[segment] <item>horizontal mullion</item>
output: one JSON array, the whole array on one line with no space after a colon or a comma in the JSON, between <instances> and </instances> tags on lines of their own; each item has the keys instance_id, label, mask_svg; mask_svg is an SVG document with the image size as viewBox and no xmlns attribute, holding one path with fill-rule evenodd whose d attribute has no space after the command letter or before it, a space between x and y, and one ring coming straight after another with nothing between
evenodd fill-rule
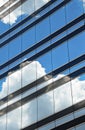
<instances>
[{"instance_id":1,"label":"horizontal mullion","mask_svg":"<svg viewBox=\"0 0 85 130\"><path fill-rule=\"evenodd\" d=\"M31 83L16 91L12 93L0 100L0 105L2 105L6 103L6 102L11 100L17 96L18 96L23 93L29 90L30 89L34 88L36 85L37 84L38 85L44 82L45 81L45 77L47 77L47 80L46 81L50 80L51 78L66 70L70 68L71 68L77 64L79 64L79 63L84 61L85 59L85 55L83 55L74 60L69 62L69 63L66 64L56 69L44 76L40 78L35 81L34 81Z\"/></svg>"},{"instance_id":2,"label":"horizontal mullion","mask_svg":"<svg viewBox=\"0 0 85 130\"><path fill-rule=\"evenodd\" d=\"M57 120L58 119L68 115L68 114L72 114L71 113L76 111L85 107L85 100L82 101L73 105L72 106L65 109L50 116L37 122L38 123L34 123L31 125L21 129L22 130L32 130L36 129L40 127L42 127L47 124L52 122L53 121ZM62 128L62 130L63 130L63 129Z\"/></svg>"},{"instance_id":3,"label":"horizontal mullion","mask_svg":"<svg viewBox=\"0 0 85 130\"><path fill-rule=\"evenodd\" d=\"M70 1L72 0L66 0L64 1L57 6L55 8L48 12L44 15L29 25L27 26L23 29L12 36L0 44L0 48L1 47L7 44L8 43L22 34L32 27L40 22L47 17L53 13L57 10L59 9Z\"/></svg>"},{"instance_id":4,"label":"horizontal mullion","mask_svg":"<svg viewBox=\"0 0 85 130\"><path fill-rule=\"evenodd\" d=\"M23 105L32 100L35 98L36 98L50 91L59 87L64 84L69 82L70 81L74 79L80 75L84 73L85 73L85 67L83 67L78 70L68 75L63 77L64 78L59 79L54 82L50 83L52 84L47 85L43 88L26 97L21 100L18 101L10 105L5 108L4 107L1 111L0 109L0 116L2 116L7 113L21 106L22 105Z\"/></svg>"},{"instance_id":5,"label":"horizontal mullion","mask_svg":"<svg viewBox=\"0 0 85 130\"><path fill-rule=\"evenodd\" d=\"M85 25L82 26L71 33L66 36L62 38L58 41L49 46L43 50L38 53L27 59L25 59L27 60L23 62L30 61L32 61L46 53L56 47L60 45L67 40L73 37L81 32L85 30ZM20 64L22 63L19 64L5 72L6 73L1 74L0 79L8 75L8 73L16 70L20 68Z\"/></svg>"},{"instance_id":6,"label":"horizontal mullion","mask_svg":"<svg viewBox=\"0 0 85 130\"><path fill-rule=\"evenodd\" d=\"M82 123L85 123L85 115L82 116L77 118L76 118L73 120L59 126L55 128L51 129L52 130L65 130L70 129L70 128L78 125Z\"/></svg>"},{"instance_id":7,"label":"horizontal mullion","mask_svg":"<svg viewBox=\"0 0 85 130\"><path fill-rule=\"evenodd\" d=\"M7 66L14 62L20 58L21 58L27 54L31 52L39 47L43 45L50 40L60 34L65 31L79 22L85 18L85 14L82 15L68 24L55 32L44 39L31 47L24 51L20 54L8 61L0 66L0 69L2 69Z\"/></svg>"},{"instance_id":8,"label":"horizontal mullion","mask_svg":"<svg viewBox=\"0 0 85 130\"><path fill-rule=\"evenodd\" d=\"M42 7L37 10L27 17L13 27L7 31L3 33L0 37L1 38L2 38L10 33L25 23L36 15L42 11L50 5L56 1L57 0L54 0L50 1Z\"/></svg>"}]
</instances>

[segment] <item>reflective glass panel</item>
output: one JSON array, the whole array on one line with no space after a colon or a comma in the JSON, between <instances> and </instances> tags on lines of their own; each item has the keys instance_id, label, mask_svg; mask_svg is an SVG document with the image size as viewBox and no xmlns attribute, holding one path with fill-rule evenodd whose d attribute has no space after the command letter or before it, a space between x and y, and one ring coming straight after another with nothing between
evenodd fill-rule
<instances>
[{"instance_id":1,"label":"reflective glass panel","mask_svg":"<svg viewBox=\"0 0 85 130\"><path fill-rule=\"evenodd\" d=\"M29 102L26 104L22 106L22 128L23 128L32 124L33 122L34 124L37 120L37 101L35 98L33 101Z\"/></svg>"},{"instance_id":2,"label":"reflective glass panel","mask_svg":"<svg viewBox=\"0 0 85 130\"><path fill-rule=\"evenodd\" d=\"M68 22L72 21L72 20L77 18L78 17L82 14L83 14L83 4L82 0L73 0L67 4L66 7L67 23Z\"/></svg>"}]
</instances>

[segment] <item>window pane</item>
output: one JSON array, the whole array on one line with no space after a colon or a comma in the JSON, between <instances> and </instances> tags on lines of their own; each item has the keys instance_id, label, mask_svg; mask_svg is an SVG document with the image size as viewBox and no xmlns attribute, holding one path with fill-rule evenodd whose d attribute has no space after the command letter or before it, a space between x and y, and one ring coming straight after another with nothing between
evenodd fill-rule
<instances>
[{"instance_id":1,"label":"window pane","mask_svg":"<svg viewBox=\"0 0 85 130\"><path fill-rule=\"evenodd\" d=\"M21 53L21 37L19 37L13 40L13 41L8 44L9 50L9 59L11 59L20 53Z\"/></svg>"},{"instance_id":2,"label":"window pane","mask_svg":"<svg viewBox=\"0 0 85 130\"><path fill-rule=\"evenodd\" d=\"M8 113L7 116L7 130L20 130L21 126L21 107L17 108L19 109L12 110L14 111Z\"/></svg>"},{"instance_id":3,"label":"window pane","mask_svg":"<svg viewBox=\"0 0 85 130\"><path fill-rule=\"evenodd\" d=\"M51 22L51 33L52 33L61 28L64 26L65 26L65 21L66 23L65 18L65 7L62 7L62 8L53 13L50 17L50 22L51 20L50 24Z\"/></svg>"},{"instance_id":4,"label":"window pane","mask_svg":"<svg viewBox=\"0 0 85 130\"><path fill-rule=\"evenodd\" d=\"M71 81L72 83L72 90L73 92L72 91L73 95L73 102L74 104L81 101L85 99L85 74L83 75L82 75Z\"/></svg>"},{"instance_id":5,"label":"window pane","mask_svg":"<svg viewBox=\"0 0 85 130\"><path fill-rule=\"evenodd\" d=\"M37 60L37 62L38 60L44 69L46 74L47 73L49 72L52 71L52 66L51 55L51 51L49 51L49 52L38 58Z\"/></svg>"},{"instance_id":6,"label":"window pane","mask_svg":"<svg viewBox=\"0 0 85 130\"><path fill-rule=\"evenodd\" d=\"M26 66L22 68L22 86L23 86L27 85L36 80L37 76L36 78L37 72L37 67L36 69L37 63L36 61L32 62L29 64L29 61L28 62L27 61L28 65L26 65ZM26 63L25 62L25 64L26 64Z\"/></svg>"},{"instance_id":7,"label":"window pane","mask_svg":"<svg viewBox=\"0 0 85 130\"><path fill-rule=\"evenodd\" d=\"M36 42L38 42L42 40L42 39L46 37L50 34L50 30L49 17L46 18L46 19L42 21L38 24L36 26Z\"/></svg>"},{"instance_id":8,"label":"window pane","mask_svg":"<svg viewBox=\"0 0 85 130\"><path fill-rule=\"evenodd\" d=\"M84 44L85 37L84 39L85 35L85 32L82 33L76 36L68 41L69 49L70 60L72 60L85 53L85 42Z\"/></svg>"},{"instance_id":9,"label":"window pane","mask_svg":"<svg viewBox=\"0 0 85 130\"><path fill-rule=\"evenodd\" d=\"M54 91L55 105L55 112L61 111L62 110L72 105L72 100L71 93L70 82L67 83L63 85L58 88L57 87Z\"/></svg>"},{"instance_id":10,"label":"window pane","mask_svg":"<svg viewBox=\"0 0 85 130\"><path fill-rule=\"evenodd\" d=\"M6 96L7 96L8 92L8 77L4 77L3 79L0 79L0 99L1 99Z\"/></svg>"},{"instance_id":11,"label":"window pane","mask_svg":"<svg viewBox=\"0 0 85 130\"><path fill-rule=\"evenodd\" d=\"M66 7L67 21L68 22L72 21L72 20L77 18L78 17L82 14L83 14L83 5L82 0L73 0L67 4Z\"/></svg>"},{"instance_id":12,"label":"window pane","mask_svg":"<svg viewBox=\"0 0 85 130\"><path fill-rule=\"evenodd\" d=\"M53 106L54 108L53 103L54 103L53 100L53 91L50 92L43 95L38 98L38 120L39 120L48 116L52 114L53 114Z\"/></svg>"},{"instance_id":13,"label":"window pane","mask_svg":"<svg viewBox=\"0 0 85 130\"><path fill-rule=\"evenodd\" d=\"M8 61L8 45L4 46L0 49L0 65Z\"/></svg>"},{"instance_id":14,"label":"window pane","mask_svg":"<svg viewBox=\"0 0 85 130\"><path fill-rule=\"evenodd\" d=\"M53 69L55 69L59 67L64 65L64 64L68 63L68 53L67 42L66 42L61 45L52 50L52 59L53 65Z\"/></svg>"},{"instance_id":15,"label":"window pane","mask_svg":"<svg viewBox=\"0 0 85 130\"><path fill-rule=\"evenodd\" d=\"M31 125L31 124L36 122L37 120L37 101L35 98L34 100L22 106L22 128L25 128L27 126Z\"/></svg>"},{"instance_id":16,"label":"window pane","mask_svg":"<svg viewBox=\"0 0 85 130\"><path fill-rule=\"evenodd\" d=\"M39 9L41 7L45 4L51 0L35 0L35 10Z\"/></svg>"},{"instance_id":17,"label":"window pane","mask_svg":"<svg viewBox=\"0 0 85 130\"><path fill-rule=\"evenodd\" d=\"M22 37L22 49L23 51L27 49L28 47L29 49L31 45L32 47L34 43L35 45L35 27L32 27L32 28L24 33L23 33L21 37Z\"/></svg>"},{"instance_id":18,"label":"window pane","mask_svg":"<svg viewBox=\"0 0 85 130\"><path fill-rule=\"evenodd\" d=\"M8 94L9 94L21 88L21 70L18 70L9 75L8 80L9 89L8 90Z\"/></svg>"},{"instance_id":19,"label":"window pane","mask_svg":"<svg viewBox=\"0 0 85 130\"><path fill-rule=\"evenodd\" d=\"M7 128L7 122L6 115L2 116L0 116L0 130L6 130Z\"/></svg>"},{"instance_id":20,"label":"window pane","mask_svg":"<svg viewBox=\"0 0 85 130\"><path fill-rule=\"evenodd\" d=\"M56 121L56 126L60 126L61 125L74 119L74 118L73 114L68 114L70 115L67 115L57 120Z\"/></svg>"},{"instance_id":21,"label":"window pane","mask_svg":"<svg viewBox=\"0 0 85 130\"><path fill-rule=\"evenodd\" d=\"M76 127L76 130L84 130L85 128L85 123L83 124L82 124Z\"/></svg>"},{"instance_id":22,"label":"window pane","mask_svg":"<svg viewBox=\"0 0 85 130\"><path fill-rule=\"evenodd\" d=\"M84 115L85 113L85 108L83 108L79 110L75 112L74 111L75 118L77 118Z\"/></svg>"}]
</instances>

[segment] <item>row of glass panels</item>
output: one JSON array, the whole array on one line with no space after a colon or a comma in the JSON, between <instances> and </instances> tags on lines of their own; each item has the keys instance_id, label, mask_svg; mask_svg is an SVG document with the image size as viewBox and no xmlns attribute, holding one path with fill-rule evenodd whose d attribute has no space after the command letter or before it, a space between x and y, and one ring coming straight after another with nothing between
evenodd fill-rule
<instances>
[{"instance_id":1,"label":"row of glass panels","mask_svg":"<svg viewBox=\"0 0 85 130\"><path fill-rule=\"evenodd\" d=\"M42 26L46 26L45 24L47 24L47 27L48 28L51 28L51 32L48 31L50 30L47 29L48 32L47 35L48 35L48 33L49 33L53 33L56 29L58 29L63 26L67 24L66 23L70 22L71 21L79 16L84 13L83 6L83 4L79 2L75 3L75 1L76 0L74 0L72 1L63 8L58 11L58 10L54 13L51 15L50 14L50 18L48 20L44 20L43 23L40 23L44 25ZM78 10L76 14L71 16L71 6L70 9L66 8L72 5L70 4L72 4L73 7L74 3L78 5L77 10ZM59 3L57 0L56 4L55 3L46 9L47 10L42 11L39 15L38 13L39 16L35 16L38 18L33 17L35 20L40 17L43 16L41 15L47 12L52 8L55 7L53 5L59 5L57 4ZM15 32L14 30L12 34L12 31L6 38L7 39L8 38L15 33L16 33L16 31L15 29ZM26 26L26 24L23 25L23 26L19 28L19 30L17 30L17 31L21 30L22 28ZM2 33L2 29L4 29L6 30L6 28L7 27L3 26L5 28L2 28L2 26L1 27L1 31ZM1 40L1 42L6 39L5 38L5 36L4 39ZM53 27L49 27L50 25L49 24L53 25L51 26ZM37 43L37 39L36 37L36 41ZM73 8L75 9L77 7ZM80 7L78 6L81 5ZM76 10L72 10L74 11ZM57 19L58 17L58 21ZM5 25L7 25L6 23ZM39 24L38 26L40 26ZM45 21L47 22L44 22ZM27 24L28 26L28 23Z\"/></svg>"},{"instance_id":2,"label":"row of glass panels","mask_svg":"<svg viewBox=\"0 0 85 130\"><path fill-rule=\"evenodd\" d=\"M82 33L74 37L63 43L59 46L54 49L53 49L50 51L41 56L36 59L35 60L39 61L46 69L47 74L50 70L51 72L51 61L53 65L53 69L54 69L63 65L64 64L69 63L67 62L71 61L76 58L84 54L85 46L84 42L84 38L85 32L82 32ZM63 37L63 35L66 35L66 33L64 33L58 37L56 37L50 41L46 43L44 43L46 44L42 46L35 50L30 53L29 53L15 62L11 64L5 68L1 70L1 74L2 73L8 70L18 64L25 60L30 58L32 56L36 54L48 46L55 42L59 39ZM4 52L1 48L1 53L4 53L1 58L4 62L5 59L6 61L8 57L7 58L7 53L5 49ZM10 50L10 47L9 49L11 53L11 57L12 57L13 52L16 53L19 49L19 47L17 47L14 49L14 48ZM47 66L46 64L49 63L49 68L45 66ZM45 59L45 62L42 61ZM16 48L17 51L15 51ZM9 54L10 56L10 53L8 53ZM29 62L31 62L30 60ZM47 60L47 63L46 62Z\"/></svg>"},{"instance_id":3,"label":"row of glass panels","mask_svg":"<svg viewBox=\"0 0 85 130\"><path fill-rule=\"evenodd\" d=\"M65 25L66 24L65 17L65 8L61 8L60 10L55 12L52 16L52 19L51 18L50 16L48 17L44 20L32 28L28 31L23 34L19 37L15 39L5 46L3 47L2 48L0 52L0 55L2 55L0 62L0 64L2 64L6 62L22 52L36 43L40 41L44 38L48 36L50 34L54 32L58 29ZM77 27L75 26L71 29L67 31L70 32L71 32L72 29L73 31L75 27L76 29L79 25L80 26L84 24L84 21L80 21L82 22L78 24ZM60 19L60 15L61 16L61 20L57 21L59 20L56 19L58 16L56 18L56 14L57 16L58 14ZM44 32L43 25L46 29ZM66 33L64 34L62 34L62 36L66 35ZM58 37L56 38L58 38L62 37L60 36ZM62 17L61 13L62 14L64 15ZM33 55L35 52L34 50ZM53 32L51 31L52 29L53 31ZM5 54L3 53L6 52ZM55 20L51 20L53 19ZM14 48L15 46L15 50ZM59 14L58 13L59 11Z\"/></svg>"},{"instance_id":4,"label":"row of glass panels","mask_svg":"<svg viewBox=\"0 0 85 130\"><path fill-rule=\"evenodd\" d=\"M19 130L21 127L23 128L32 124L40 120L49 116L66 108L67 108L72 105L84 100L85 98L85 74L83 75L81 75L75 79L65 84L60 86L60 87L53 90L40 96L25 104L4 115L0 117L0 128L4 128L2 129L5 130L6 128L6 126L8 130L13 129ZM74 113L63 118L56 120L56 125L59 125L63 123L71 120L75 118L85 114L85 109L83 109L77 112L74 112ZM60 74L56 77L53 77L53 82L55 79L59 79L57 78L62 77L62 74ZM23 95L23 94L18 98L22 99ZM8 101L7 106L9 106L9 102ZM38 87L35 88L37 92L37 89ZM12 101L11 103L13 103Z\"/></svg>"},{"instance_id":5,"label":"row of glass panels","mask_svg":"<svg viewBox=\"0 0 85 130\"><path fill-rule=\"evenodd\" d=\"M36 10L40 8L47 3L51 1L49 0L26 0L24 3L12 12L1 20L0 24L4 26L4 28L1 27L0 32L1 34L13 26L17 24L16 23L20 22L23 19L31 14ZM84 13L84 0L80 0L82 1L78 0L77 1L75 0L70 0L72 1L68 4L66 6L67 22L69 22L83 13ZM63 1L59 0L56 0L51 6L50 5L48 9L47 7L47 10L49 10L49 8L51 9L52 8L59 4L59 3ZM41 15L41 12L37 17L41 17L39 15ZM71 13L72 10L74 13ZM3 2L2 0L1 4ZM9 7L10 9L10 6ZM43 12L44 14L44 11Z\"/></svg>"}]
</instances>

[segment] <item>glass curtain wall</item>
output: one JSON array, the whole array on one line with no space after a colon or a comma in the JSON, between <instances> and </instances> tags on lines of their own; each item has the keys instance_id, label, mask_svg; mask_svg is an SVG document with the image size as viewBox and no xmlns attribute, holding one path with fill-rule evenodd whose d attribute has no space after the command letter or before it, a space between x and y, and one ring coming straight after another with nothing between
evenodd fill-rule
<instances>
[{"instance_id":1,"label":"glass curtain wall","mask_svg":"<svg viewBox=\"0 0 85 130\"><path fill-rule=\"evenodd\" d=\"M62 125L81 117L85 115L85 111L84 107L85 101L85 42L85 4L84 0L23 0L4 0L6 1L1 0L0 10L0 47L1 45L0 52L0 129L3 130L26 130L24 129L48 130L56 128L58 129ZM69 129L76 130L85 130L85 125L83 121L77 126L76 124ZM65 112L67 112L65 116Z\"/></svg>"}]
</instances>

